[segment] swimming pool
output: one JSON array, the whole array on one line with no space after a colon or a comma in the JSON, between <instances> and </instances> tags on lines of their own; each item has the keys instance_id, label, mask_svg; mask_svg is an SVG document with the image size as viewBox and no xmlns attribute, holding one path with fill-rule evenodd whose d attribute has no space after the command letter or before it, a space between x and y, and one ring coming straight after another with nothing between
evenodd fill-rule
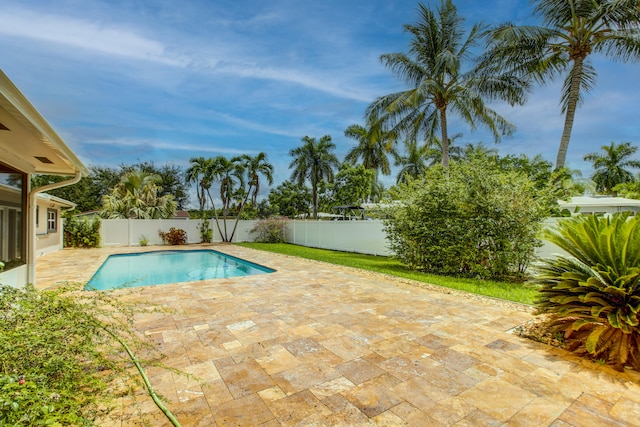
<instances>
[{"instance_id":1,"label":"swimming pool","mask_svg":"<svg viewBox=\"0 0 640 427\"><path fill-rule=\"evenodd\" d=\"M110 255L85 286L85 290L104 290L125 287L133 287L148 286L171 283L223 278L269 273L275 270L213 250L166 250L140 253Z\"/></svg>"}]
</instances>

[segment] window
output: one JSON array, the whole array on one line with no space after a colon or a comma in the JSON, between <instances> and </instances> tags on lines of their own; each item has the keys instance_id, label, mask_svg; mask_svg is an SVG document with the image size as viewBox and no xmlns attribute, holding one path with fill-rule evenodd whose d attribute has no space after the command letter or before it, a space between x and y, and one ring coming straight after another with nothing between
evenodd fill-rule
<instances>
[{"instance_id":1,"label":"window","mask_svg":"<svg viewBox=\"0 0 640 427\"><path fill-rule=\"evenodd\" d=\"M5 270L24 264L26 259L25 254L26 230L27 194L26 196L27 180L27 175L0 162L0 261L5 262Z\"/></svg>"},{"instance_id":2,"label":"window","mask_svg":"<svg viewBox=\"0 0 640 427\"><path fill-rule=\"evenodd\" d=\"M57 232L57 211L52 209L48 209L47 212L47 232L49 233L53 232Z\"/></svg>"}]
</instances>

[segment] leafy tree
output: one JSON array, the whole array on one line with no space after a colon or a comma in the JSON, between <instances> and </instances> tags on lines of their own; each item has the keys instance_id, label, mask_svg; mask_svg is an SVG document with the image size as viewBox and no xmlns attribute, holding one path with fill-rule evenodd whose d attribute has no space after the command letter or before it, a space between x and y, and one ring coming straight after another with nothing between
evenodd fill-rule
<instances>
[{"instance_id":1,"label":"leafy tree","mask_svg":"<svg viewBox=\"0 0 640 427\"><path fill-rule=\"evenodd\" d=\"M640 199L640 176L637 176L634 181L620 184L618 184L612 188L614 193L626 198L636 199Z\"/></svg>"},{"instance_id":2,"label":"leafy tree","mask_svg":"<svg viewBox=\"0 0 640 427\"><path fill-rule=\"evenodd\" d=\"M474 129L479 124L486 126L493 134L497 142L502 135L513 133L513 125L488 106L484 101L503 100L512 105L524 102L527 86L526 81L504 73L486 72L481 66L465 70L483 37L484 29L480 24L474 24L465 38L462 18L458 16L457 9L451 0L442 0L435 12L419 3L420 21L414 25L405 25L405 30L411 34L409 54L395 53L382 55L380 60L408 85L409 89L377 98L367 109L367 116L379 117L383 124L394 133L405 135L407 140L414 141L431 138L440 128L442 147L442 165L446 168L449 164L449 143L447 113L453 111Z\"/></svg>"},{"instance_id":3,"label":"leafy tree","mask_svg":"<svg viewBox=\"0 0 640 427\"><path fill-rule=\"evenodd\" d=\"M334 168L338 167L339 163L333 151L335 148L335 144L331 142L331 135L324 135L317 142L315 138L306 136L302 138L303 145L299 147L292 149L289 154L293 159L289 166L293 171L291 175L291 180L302 186L307 180L311 183L313 210L313 218L318 219L318 186L321 181L333 182Z\"/></svg>"},{"instance_id":4,"label":"leafy tree","mask_svg":"<svg viewBox=\"0 0 640 427\"><path fill-rule=\"evenodd\" d=\"M374 170L365 168L364 165L353 166L346 162L341 165L339 170L335 177L333 185L333 195L332 200L334 205L340 205L359 204L366 201L370 194L372 185L374 181Z\"/></svg>"},{"instance_id":5,"label":"leafy tree","mask_svg":"<svg viewBox=\"0 0 640 427\"><path fill-rule=\"evenodd\" d=\"M272 189L268 196L269 203L274 211L279 215L290 218L294 218L302 214L307 215L309 212L309 207L312 202L312 198L310 190L306 187L297 185L292 182L287 180L280 184L276 189Z\"/></svg>"},{"instance_id":6,"label":"leafy tree","mask_svg":"<svg viewBox=\"0 0 640 427\"><path fill-rule=\"evenodd\" d=\"M608 194L614 194L613 188L617 185L634 181L634 176L627 168L640 168L640 161L629 158L636 153L638 148L636 146L632 146L630 142L626 142L618 144L612 141L609 146L602 146L603 154L593 152L584 156L584 160L591 162L595 169L592 179L596 186L596 191Z\"/></svg>"},{"instance_id":7,"label":"leafy tree","mask_svg":"<svg viewBox=\"0 0 640 427\"><path fill-rule=\"evenodd\" d=\"M535 79L539 83L550 81L566 73L561 96L562 112L566 115L555 166L556 169L564 167L576 110L583 97L595 84L596 72L589 59L591 54L599 53L616 60L640 60L640 8L636 0L533 0L535 13L543 19L543 26L517 26L511 22L501 25L491 31L491 47L482 61L496 70L505 70Z\"/></svg>"},{"instance_id":8,"label":"leafy tree","mask_svg":"<svg viewBox=\"0 0 640 427\"><path fill-rule=\"evenodd\" d=\"M551 315L547 324L555 333L561 333L570 349L580 353L587 353L596 358L602 358L620 370L627 364L640 371L640 286L640 217L629 218L627 214L617 214L612 217L590 216L577 216L560 222L555 231L547 230L543 236L569 254L548 259L539 267L533 284L540 286L540 296L536 302L539 312Z\"/></svg>"},{"instance_id":9,"label":"leafy tree","mask_svg":"<svg viewBox=\"0 0 640 427\"><path fill-rule=\"evenodd\" d=\"M392 193L397 202L387 204L385 224L389 246L400 260L411 268L441 274L507 279L522 278L539 243L536 236L541 227L541 221L548 213L549 209L547 200L524 174L513 171L503 171L495 165L479 160L452 163L449 169L439 166L429 169L423 178L396 186Z\"/></svg>"},{"instance_id":10,"label":"leafy tree","mask_svg":"<svg viewBox=\"0 0 640 427\"><path fill-rule=\"evenodd\" d=\"M160 189L158 184L161 180L160 176L137 170L124 174L119 182L112 190L110 194L103 197L103 207L101 213L102 217L113 219L118 218L151 219L171 218L174 214L176 209L176 204L171 195L158 196Z\"/></svg>"}]
</instances>

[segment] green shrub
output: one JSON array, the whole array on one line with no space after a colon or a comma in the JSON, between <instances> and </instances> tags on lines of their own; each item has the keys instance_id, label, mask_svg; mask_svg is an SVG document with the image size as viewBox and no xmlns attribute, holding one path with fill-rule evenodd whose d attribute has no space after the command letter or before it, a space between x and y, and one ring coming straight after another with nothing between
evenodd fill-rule
<instances>
[{"instance_id":1,"label":"green shrub","mask_svg":"<svg viewBox=\"0 0 640 427\"><path fill-rule=\"evenodd\" d=\"M256 225L249 231L252 233L257 233L256 242L267 243L280 243L284 242L284 233L285 227L288 221L287 218L277 217L270 218L258 221Z\"/></svg>"},{"instance_id":2,"label":"green shrub","mask_svg":"<svg viewBox=\"0 0 640 427\"><path fill-rule=\"evenodd\" d=\"M431 168L422 179L399 185L391 193L395 200L386 204L384 225L390 247L399 260L412 268L430 273L461 276L500 279L522 279L537 247L540 243L536 236L548 211L547 200L525 175L514 171L503 171L480 160L451 164L448 171L440 167Z\"/></svg>"},{"instance_id":3,"label":"green shrub","mask_svg":"<svg viewBox=\"0 0 640 427\"><path fill-rule=\"evenodd\" d=\"M119 342L112 333L127 340L132 347L151 352L151 348L130 332L129 326L133 313L127 306L116 302L105 293L80 293L70 288L38 292L31 286L21 289L0 285L0 425L89 425L112 406L119 394L130 390L113 388L112 379L128 379L132 377L127 371L131 365L128 359L123 359Z\"/></svg>"},{"instance_id":4,"label":"green shrub","mask_svg":"<svg viewBox=\"0 0 640 427\"><path fill-rule=\"evenodd\" d=\"M76 217L70 217L65 219L64 226L64 247L80 247L87 248L98 247L101 241L100 230L101 221L99 217L94 217L92 220L86 217L82 218Z\"/></svg>"},{"instance_id":5,"label":"green shrub","mask_svg":"<svg viewBox=\"0 0 640 427\"><path fill-rule=\"evenodd\" d=\"M168 232L159 231L159 235L162 240L165 244L174 245L181 245L186 244L187 240L187 234L185 230L181 229L177 229L172 226Z\"/></svg>"},{"instance_id":6,"label":"green shrub","mask_svg":"<svg viewBox=\"0 0 640 427\"><path fill-rule=\"evenodd\" d=\"M200 233L201 243L211 243L213 239L213 231L210 227L209 219L205 219L199 224L198 229Z\"/></svg>"},{"instance_id":7,"label":"green shrub","mask_svg":"<svg viewBox=\"0 0 640 427\"><path fill-rule=\"evenodd\" d=\"M540 296L536 302L540 313L550 314L548 325L553 331L562 333L571 350L605 360L619 370L626 364L640 371L640 319L638 315L640 308L640 217L629 218L628 214L617 214L612 217L580 216L560 221L555 231L545 231L545 238L567 252L571 256L559 256L546 260L539 268L534 283L540 286Z\"/></svg>"}]
</instances>

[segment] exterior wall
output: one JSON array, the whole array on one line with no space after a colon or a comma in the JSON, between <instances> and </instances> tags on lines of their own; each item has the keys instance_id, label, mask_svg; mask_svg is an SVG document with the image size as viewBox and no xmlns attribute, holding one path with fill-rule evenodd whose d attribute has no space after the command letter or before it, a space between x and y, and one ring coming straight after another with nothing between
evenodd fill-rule
<instances>
[{"instance_id":1,"label":"exterior wall","mask_svg":"<svg viewBox=\"0 0 640 427\"><path fill-rule=\"evenodd\" d=\"M63 222L61 216L60 204L47 200L38 199L36 213L37 217L36 224L36 254L40 256L63 248L64 237ZM55 212L56 218L56 230L52 231L48 230L48 215L50 211Z\"/></svg>"},{"instance_id":2,"label":"exterior wall","mask_svg":"<svg viewBox=\"0 0 640 427\"><path fill-rule=\"evenodd\" d=\"M12 287L23 288L28 282L28 265L22 265L0 273L0 284L12 286Z\"/></svg>"}]
</instances>

